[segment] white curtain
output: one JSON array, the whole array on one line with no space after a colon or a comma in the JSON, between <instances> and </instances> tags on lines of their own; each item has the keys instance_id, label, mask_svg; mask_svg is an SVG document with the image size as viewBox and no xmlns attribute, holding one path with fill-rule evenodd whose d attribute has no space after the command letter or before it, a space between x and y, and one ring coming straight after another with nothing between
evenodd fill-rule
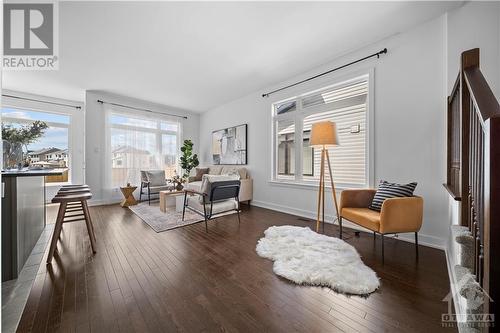
<instances>
[{"instance_id":1,"label":"white curtain","mask_svg":"<svg viewBox=\"0 0 500 333\"><path fill-rule=\"evenodd\" d=\"M106 136L107 140L106 151L106 183L109 190L128 184L140 186L140 170L164 170L167 178L172 177L179 169L178 163L181 128L182 124L178 119L155 113L132 112L118 108L106 109Z\"/></svg>"}]
</instances>

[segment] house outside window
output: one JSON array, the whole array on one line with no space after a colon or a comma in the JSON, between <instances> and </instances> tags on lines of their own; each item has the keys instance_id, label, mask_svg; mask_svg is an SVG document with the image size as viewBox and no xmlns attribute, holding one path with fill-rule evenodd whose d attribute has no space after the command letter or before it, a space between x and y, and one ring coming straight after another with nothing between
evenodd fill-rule
<instances>
[{"instance_id":1,"label":"house outside window","mask_svg":"<svg viewBox=\"0 0 500 333\"><path fill-rule=\"evenodd\" d=\"M333 177L336 184L340 187L366 187L370 185L370 130L369 121L370 107L369 98L371 73L364 73L351 79L283 100L272 105L273 136L273 169L272 180L278 182L316 185L320 174L321 149L310 146L309 142L312 124L323 121L333 121L337 124L340 146L328 147L331 158Z\"/></svg>"},{"instance_id":2,"label":"house outside window","mask_svg":"<svg viewBox=\"0 0 500 333\"><path fill-rule=\"evenodd\" d=\"M49 176L45 179L47 183L66 183L70 181L71 167L69 149L70 138L71 116L67 114L61 114L49 112L34 111L29 109L8 107L2 108L2 127L6 127L19 130L30 127L36 120L46 125L46 128L40 136L28 144L24 145L22 155L22 166L34 169L59 169L64 173L60 176ZM6 149L4 146L4 154Z\"/></svg>"}]
</instances>

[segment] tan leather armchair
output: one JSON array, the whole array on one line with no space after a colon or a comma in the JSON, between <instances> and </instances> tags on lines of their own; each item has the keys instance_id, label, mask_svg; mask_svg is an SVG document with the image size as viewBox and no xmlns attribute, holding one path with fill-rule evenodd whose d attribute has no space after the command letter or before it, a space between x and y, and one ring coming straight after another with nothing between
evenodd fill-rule
<instances>
[{"instance_id":1,"label":"tan leather armchair","mask_svg":"<svg viewBox=\"0 0 500 333\"><path fill-rule=\"evenodd\" d=\"M342 238L342 219L346 219L367 229L373 231L375 240L377 233L381 235L382 243L382 260L384 260L384 235L391 234L411 232L415 232L415 237L416 255L418 260L418 233L421 227L423 218L423 198L416 196L411 197L391 198L384 200L381 211L379 212L369 209L371 203L376 192L376 189L351 189L342 191L340 200L339 211L339 216L340 238Z\"/></svg>"}]
</instances>

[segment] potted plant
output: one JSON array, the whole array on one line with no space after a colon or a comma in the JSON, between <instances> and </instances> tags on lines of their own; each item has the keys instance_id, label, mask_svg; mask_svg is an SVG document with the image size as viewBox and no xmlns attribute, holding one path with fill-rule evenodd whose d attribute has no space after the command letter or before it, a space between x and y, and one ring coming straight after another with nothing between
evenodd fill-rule
<instances>
[{"instance_id":1,"label":"potted plant","mask_svg":"<svg viewBox=\"0 0 500 333\"><path fill-rule=\"evenodd\" d=\"M193 144L191 140L185 140L183 145L181 148L182 155L180 158L180 164L181 168L185 171L182 177L182 178L187 179L192 169L198 166L199 162L197 154L193 154Z\"/></svg>"},{"instance_id":2,"label":"potted plant","mask_svg":"<svg viewBox=\"0 0 500 333\"><path fill-rule=\"evenodd\" d=\"M4 165L4 169L17 167L20 168L23 164L23 154L22 147L24 146L27 154L29 144L34 142L44 135L45 131L49 126L43 121L35 121L29 125L15 126L2 123L2 137L3 143Z\"/></svg>"}]
</instances>

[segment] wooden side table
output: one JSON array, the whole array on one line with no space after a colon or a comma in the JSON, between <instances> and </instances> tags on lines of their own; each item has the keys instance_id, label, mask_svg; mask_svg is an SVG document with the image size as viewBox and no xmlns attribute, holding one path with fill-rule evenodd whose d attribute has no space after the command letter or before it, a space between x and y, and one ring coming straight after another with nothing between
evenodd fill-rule
<instances>
[{"instance_id":1,"label":"wooden side table","mask_svg":"<svg viewBox=\"0 0 500 333\"><path fill-rule=\"evenodd\" d=\"M120 187L120 189L124 197L124 198L120 205L123 207L127 207L129 206L136 205L137 203L136 199L134 198L133 193L137 188L137 186L128 186L124 187Z\"/></svg>"},{"instance_id":2,"label":"wooden side table","mask_svg":"<svg viewBox=\"0 0 500 333\"><path fill-rule=\"evenodd\" d=\"M159 193L160 199L160 209L163 213L167 211L169 206L167 202L167 201L169 197L175 199L176 196L184 195L184 191L182 190L180 191L175 190L171 191L160 191ZM175 210L175 206L176 204L174 200L174 203L170 206L174 207L174 211Z\"/></svg>"}]
</instances>

